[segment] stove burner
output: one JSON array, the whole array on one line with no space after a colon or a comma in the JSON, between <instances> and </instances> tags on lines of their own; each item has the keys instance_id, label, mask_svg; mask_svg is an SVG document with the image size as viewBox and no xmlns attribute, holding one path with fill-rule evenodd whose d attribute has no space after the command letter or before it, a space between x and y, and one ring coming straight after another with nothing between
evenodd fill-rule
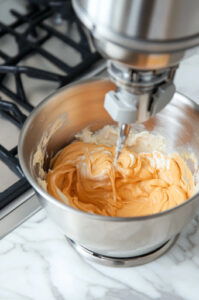
<instances>
[{"instance_id":1,"label":"stove burner","mask_svg":"<svg viewBox=\"0 0 199 300\"><path fill-rule=\"evenodd\" d=\"M0 146L0 159L6 163L7 165L17 176L22 177L23 175L23 173L19 164L19 162L17 158L9 151L6 149L1 145Z\"/></svg>"},{"instance_id":2,"label":"stove burner","mask_svg":"<svg viewBox=\"0 0 199 300\"><path fill-rule=\"evenodd\" d=\"M26 117L19 109L16 104L15 104L11 102L5 101L0 99L0 116L1 116L12 122L12 123L20 128L21 128L26 118Z\"/></svg>"},{"instance_id":3,"label":"stove burner","mask_svg":"<svg viewBox=\"0 0 199 300\"><path fill-rule=\"evenodd\" d=\"M57 83L59 87L70 83L84 73L95 63L101 58L99 54L92 51L86 34L82 28L72 9L71 1L61 0L46 1L28 0L28 12L24 14L12 9L10 12L15 19L9 26L0 21L0 39L5 36L14 38L18 49L17 54L12 56L0 49L0 58L4 61L0 66L0 91L2 94L0 100L0 118L6 119L17 127L21 128L28 114L34 107L30 102L25 90L23 81L24 77L28 77L33 80L38 79ZM0 209L4 207L31 187L24 177L18 162L17 153L17 146L9 150L0 143L0 160L19 177L18 181L4 191L0 193ZM73 66L61 60L59 56L51 53L42 47L44 43L54 38L57 39L77 52L82 60ZM79 37L79 41L74 41L70 36L59 31L56 26L51 26L45 21L55 17L59 14L67 22L76 26ZM34 54L38 54L57 68L61 73L47 71L47 70L30 66L24 66L21 61ZM8 77L14 79L15 85L14 91L7 85ZM20 105L27 113L22 112L17 105ZM5 96L9 97L9 101L5 100ZM24 25L24 30L18 30ZM40 31L44 34L41 36Z\"/></svg>"},{"instance_id":4,"label":"stove burner","mask_svg":"<svg viewBox=\"0 0 199 300\"><path fill-rule=\"evenodd\" d=\"M4 34L9 34L14 37L18 46L19 52L16 56L10 57L2 51L0 51L0 57L4 59L5 63L0 68L0 90L17 102L30 112L34 107L29 103L25 93L21 78L21 74L25 74L29 77L44 80L54 81L58 82L60 87L69 83L78 77L81 73L86 71L91 65L100 59L100 55L96 52L92 53L89 45L87 36L86 36L74 14L69 15L71 20L71 17L74 23L75 21L81 38L79 42L76 42L52 27L42 22L54 15L51 7L49 7L38 11L38 10L31 12L27 15L23 15L14 10L11 10L11 14L17 18L17 21L9 26L7 26L0 22L0 39ZM56 37L80 53L82 60L80 63L73 67L62 61L48 51L41 47L44 43L52 37ZM57 67L69 75L62 75L47 71L30 67L16 66L23 58L31 54L35 54L35 53L39 54L52 63ZM15 76L16 88L16 93L14 93L3 84L3 80L6 74L12 74ZM43 29L45 32L45 36L36 40L35 42L31 41L30 36L37 37L37 29ZM29 24L28 28L22 33L18 33L16 29L23 24Z\"/></svg>"}]
</instances>

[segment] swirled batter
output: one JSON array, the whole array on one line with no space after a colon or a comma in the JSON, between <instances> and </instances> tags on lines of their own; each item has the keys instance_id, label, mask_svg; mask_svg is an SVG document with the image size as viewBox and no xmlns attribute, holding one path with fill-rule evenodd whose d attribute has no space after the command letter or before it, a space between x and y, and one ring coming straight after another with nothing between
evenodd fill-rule
<instances>
[{"instance_id":1,"label":"swirled batter","mask_svg":"<svg viewBox=\"0 0 199 300\"><path fill-rule=\"evenodd\" d=\"M62 149L53 160L51 168L47 175L47 189L50 194L59 200L74 207L84 211L109 216L127 217L134 216L142 216L157 213L169 209L182 203L193 195L195 188L193 176L186 163L178 153L168 155L164 154L160 151L142 152L136 152L142 145L138 143L124 148L120 156L116 168L113 164L115 147L107 144L113 144L109 137L103 144L96 143L96 135L88 141L88 136L82 140L76 141Z\"/></svg>"}]
</instances>

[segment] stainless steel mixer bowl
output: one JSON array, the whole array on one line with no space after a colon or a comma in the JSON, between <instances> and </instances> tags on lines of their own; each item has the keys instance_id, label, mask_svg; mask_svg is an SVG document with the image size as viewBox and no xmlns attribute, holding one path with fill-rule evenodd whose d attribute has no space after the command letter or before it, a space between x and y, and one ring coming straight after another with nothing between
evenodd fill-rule
<instances>
[{"instance_id":1,"label":"stainless steel mixer bowl","mask_svg":"<svg viewBox=\"0 0 199 300\"><path fill-rule=\"evenodd\" d=\"M95 79L93 80L81 82L62 89L46 99L35 109L27 120L24 126L20 137L19 146L19 158L24 173L28 180L35 190L41 202L46 209L49 215L59 226L67 237L82 246L96 253L107 256L122 258L146 254L159 247L182 231L183 227L192 219L199 205L199 198L198 194L191 199L179 206L161 213L157 214L140 217L121 218L109 217L87 213L68 206L57 200L47 193L40 185L37 180L38 172L38 165L33 163L35 159L34 153L39 150L39 154L45 156L44 163L44 170L48 168L50 159L55 153L72 139L75 133L88 126L95 130L107 124L112 124L113 122L103 107L104 96L107 91L115 87L108 79ZM176 93L170 104L159 114L153 119L144 124L148 131L160 133L167 138L168 145L168 150L191 151L197 155L199 148L199 111L197 105L182 95Z\"/></svg>"}]
</instances>

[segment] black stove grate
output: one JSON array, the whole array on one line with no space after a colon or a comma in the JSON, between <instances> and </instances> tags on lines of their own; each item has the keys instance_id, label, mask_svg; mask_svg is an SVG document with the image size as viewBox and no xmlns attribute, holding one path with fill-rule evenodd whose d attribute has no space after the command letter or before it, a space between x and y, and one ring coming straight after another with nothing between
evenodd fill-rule
<instances>
[{"instance_id":1,"label":"black stove grate","mask_svg":"<svg viewBox=\"0 0 199 300\"><path fill-rule=\"evenodd\" d=\"M0 21L0 38L6 35L8 35L14 38L18 48L18 53L14 56L10 56L0 49L0 57L5 61L0 67L0 91L2 94L0 101L0 118L4 118L19 128L21 128L26 118L26 114L22 113L18 105L27 111L27 115L33 109L33 105L30 103L25 91L22 78L22 75L29 76L32 80L37 79L57 82L60 87L69 83L76 79L101 58L97 52L91 51L87 37L73 11L70 1L41 1L42 5L37 5L32 1L28 2L29 8L26 14L22 14L15 10L9 12L15 17L15 21L8 26ZM19 178L17 182L2 192L0 192L0 209L4 207L31 187L24 177L17 158L17 146L10 150L6 149L3 145L0 144L0 160L8 166ZM81 55L81 61L76 65L72 67L58 57L41 47L44 43L54 37L55 37L71 47ZM68 22L75 23L80 37L77 43L68 36L61 33L53 27L43 22L61 11L65 11L64 17ZM39 54L62 71L62 74L51 72L45 70L32 67L18 65L22 59L33 54ZM15 91L11 90L6 84L6 80L7 76L14 76L15 84ZM26 29L22 32L17 29L22 25L26 25ZM45 32L44 36L39 37L38 33L40 29ZM11 101L2 100L3 94L10 98ZM60 10L60 2L62 6Z\"/></svg>"}]
</instances>

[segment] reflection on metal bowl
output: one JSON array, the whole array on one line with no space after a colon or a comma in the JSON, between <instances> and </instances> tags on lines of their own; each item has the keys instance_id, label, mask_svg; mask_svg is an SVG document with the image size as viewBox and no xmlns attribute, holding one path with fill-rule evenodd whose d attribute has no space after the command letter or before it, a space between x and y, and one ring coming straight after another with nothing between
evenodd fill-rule
<instances>
[{"instance_id":1,"label":"reflection on metal bowl","mask_svg":"<svg viewBox=\"0 0 199 300\"><path fill-rule=\"evenodd\" d=\"M19 144L19 157L22 168L27 178L35 190L38 196L49 215L59 226L67 237L83 249L88 249L87 253L94 253L97 257L108 258L109 262L120 259L124 262L132 257L139 257L155 251L167 242L173 240L194 215L199 204L199 199L198 195L179 206L161 213L148 216L129 218L116 218L86 213L68 206L55 199L42 189L37 180L38 172L38 166L33 165L33 155L38 149L38 145L42 146L40 153L44 155L45 168L48 168L49 158L72 139L75 133L88 126L95 130L113 122L103 107L104 96L107 91L115 87L108 79L95 79L88 81L83 81L60 90L45 100L35 109L26 122L22 131ZM144 124L145 128L151 132L156 132L166 137L168 144L168 150L187 151L197 153L199 149L199 108L190 100L176 92L170 104L154 118ZM151 260L158 256L151 255L148 260L143 259L143 263ZM136 265L133 262L126 265Z\"/></svg>"}]
</instances>

